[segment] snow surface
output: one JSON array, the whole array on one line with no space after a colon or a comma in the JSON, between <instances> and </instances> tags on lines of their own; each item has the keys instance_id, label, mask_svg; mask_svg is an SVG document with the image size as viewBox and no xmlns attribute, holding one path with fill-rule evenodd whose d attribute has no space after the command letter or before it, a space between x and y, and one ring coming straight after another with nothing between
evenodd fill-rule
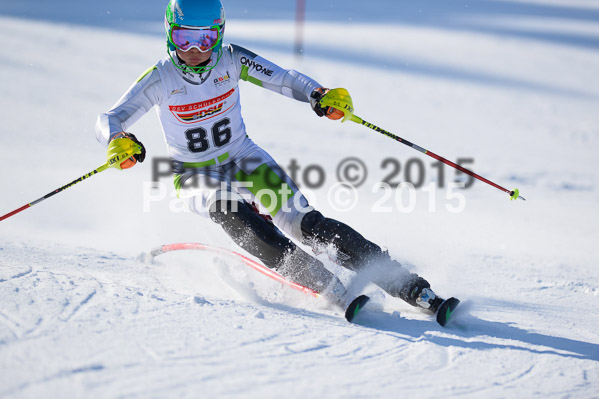
<instances>
[{"instance_id":1,"label":"snow surface","mask_svg":"<svg viewBox=\"0 0 599 399\"><path fill-rule=\"evenodd\" d=\"M452 160L472 157L472 169L509 189L517 186L528 201L509 201L507 195L480 182L460 192L465 202L461 212L451 212L461 201L446 196L455 171L444 167L445 188L416 189L414 210L399 207L373 187L393 171L381 164L390 156L401 161L402 170L392 181L401 181L408 160L422 159L427 183L440 180L431 159L354 123L339 124L314 117L308 106L242 82L242 103L250 136L286 168L294 158L301 167L297 180L321 212L348 223L429 280L439 294L464 300L452 323L442 329L426 315L368 285L374 301L351 326L322 302L285 289L241 265L201 252L165 254L148 263L138 256L165 242L201 242L234 248L219 226L183 211L172 194L171 178L160 178L166 198L152 201L161 192L148 188L152 178L152 158L166 155L157 118L152 112L131 129L147 145L148 161L127 172L106 171L0 223L0 397L155 398L172 397L387 397L502 398L506 397L599 398L599 245L599 1L546 0L397 2L340 0L308 3L304 57L293 56L293 2L228 0L227 38L285 66L304 72L330 87L346 87L352 95L357 115ZM162 16L165 1L46 2L33 0L0 3L0 34L6 39L0 51L1 173L0 213L10 212L104 163L104 150L95 140L93 128L97 114L109 108L138 75L163 55ZM339 162L350 156L362 158L370 172L354 207L346 212L327 200ZM311 165L320 165L326 172L325 186L310 191L302 174Z\"/></svg>"}]
</instances>

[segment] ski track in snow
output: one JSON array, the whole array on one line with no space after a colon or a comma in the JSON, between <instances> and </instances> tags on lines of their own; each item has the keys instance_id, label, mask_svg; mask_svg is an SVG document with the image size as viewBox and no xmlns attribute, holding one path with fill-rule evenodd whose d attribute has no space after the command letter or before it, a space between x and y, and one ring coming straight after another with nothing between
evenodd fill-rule
<instances>
[{"instance_id":1,"label":"ski track in snow","mask_svg":"<svg viewBox=\"0 0 599 399\"><path fill-rule=\"evenodd\" d=\"M566 379L570 387L567 392L588 392L599 358L599 344L533 332L508 323L486 320L477 315L485 312L497 316L521 306L495 303L490 299L474 298L462 304L453 323L444 329L420 313L400 306L394 311L366 308L354 325L347 324L341 316L317 307L299 308L262 299L259 303L202 296L181 290L181 275L169 276L168 267L177 258L150 265L133 260L79 248L27 248L27 266L20 261L21 247L4 244L4 253L10 265L4 272L14 276L23 268L34 269L18 281L6 279L0 285L3 300L0 320L3 327L0 344L3 387L0 395L8 397L29 397L48 391L90 396L103 392L120 397L157 396L188 396L200 389L213 395L268 395L275 389L291 389L289 397L299 397L311 391L333 396L341 386L354 397L368 397L373 390L388 392L398 390L415 393L426 389L427 396L465 397L508 395L525 388L533 389L540 378ZM435 375L436 383L431 387L429 378L401 378L404 372L410 375ZM260 288L261 278L258 274L247 287ZM213 283L227 275L223 270L213 275ZM480 379L462 378L476 372ZM343 375L331 374L340 367L344 369ZM210 328L217 328L218 335L209 334ZM248 377L254 382L251 388L246 387ZM487 361L500 366L488 368ZM309 381L318 384L316 392ZM22 346L29 355L23 358ZM18 372L27 366L27 374Z\"/></svg>"}]
</instances>

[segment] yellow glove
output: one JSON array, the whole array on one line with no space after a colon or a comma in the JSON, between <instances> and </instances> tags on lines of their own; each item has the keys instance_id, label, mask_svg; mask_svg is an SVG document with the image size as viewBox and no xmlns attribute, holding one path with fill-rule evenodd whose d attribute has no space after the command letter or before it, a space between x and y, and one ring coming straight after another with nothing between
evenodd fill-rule
<instances>
[{"instance_id":1,"label":"yellow glove","mask_svg":"<svg viewBox=\"0 0 599 399\"><path fill-rule=\"evenodd\" d=\"M132 133L121 132L114 136L109 145L107 155L109 160L116 155L133 151L132 155L123 161L116 167L119 169L127 169L133 167L138 161L143 163L146 153L145 147L143 145Z\"/></svg>"},{"instance_id":2,"label":"yellow glove","mask_svg":"<svg viewBox=\"0 0 599 399\"><path fill-rule=\"evenodd\" d=\"M328 106L324 107L320 106L320 101L330 90L327 88L316 88L311 94L310 99L310 103L315 113L320 117L325 116L332 120L338 120L344 117L344 113L336 108Z\"/></svg>"}]
</instances>

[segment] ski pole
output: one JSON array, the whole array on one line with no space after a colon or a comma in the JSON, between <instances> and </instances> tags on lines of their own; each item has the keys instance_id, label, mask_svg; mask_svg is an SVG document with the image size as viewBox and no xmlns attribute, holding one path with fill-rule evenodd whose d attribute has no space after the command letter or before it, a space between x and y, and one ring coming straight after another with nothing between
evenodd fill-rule
<instances>
[{"instance_id":1,"label":"ski pole","mask_svg":"<svg viewBox=\"0 0 599 399\"><path fill-rule=\"evenodd\" d=\"M511 200L521 199L526 200L519 193L518 189L509 190L447 159L406 140L375 125L366 121L354 114L353 102L347 90L342 88L337 88L329 91L320 101L320 106L325 107L329 106L338 109L344 113L343 123L348 119L354 122L360 124L393 139L435 159L466 174L490 185L510 195Z\"/></svg>"},{"instance_id":2,"label":"ski pole","mask_svg":"<svg viewBox=\"0 0 599 399\"><path fill-rule=\"evenodd\" d=\"M118 141L116 140L124 140L123 137L112 141L108 151L108 158L107 162L90 172L55 190L38 199L0 217L0 221L4 220L47 199L71 187L76 184L112 167L119 169L122 162L133 155L141 152L141 147L136 144L132 145L126 142Z\"/></svg>"}]
</instances>

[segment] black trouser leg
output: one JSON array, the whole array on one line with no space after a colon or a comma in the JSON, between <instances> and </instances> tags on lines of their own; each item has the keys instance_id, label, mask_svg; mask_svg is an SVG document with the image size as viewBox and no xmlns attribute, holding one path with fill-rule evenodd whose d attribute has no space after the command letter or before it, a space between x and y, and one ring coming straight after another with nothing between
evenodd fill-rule
<instances>
[{"instance_id":1,"label":"black trouser leg","mask_svg":"<svg viewBox=\"0 0 599 399\"><path fill-rule=\"evenodd\" d=\"M283 275L300 284L320 292L324 291L331 282L334 276L324 266L320 261L298 247L279 230L272 222L265 219L254 210L251 205L244 201L228 200L218 200L210 207L210 215L211 219L222 226L225 231L235 243L263 262L267 267L276 269Z\"/></svg>"},{"instance_id":2,"label":"black trouser leg","mask_svg":"<svg viewBox=\"0 0 599 399\"><path fill-rule=\"evenodd\" d=\"M337 249L337 260L339 264L353 271L363 270L371 267L383 269L384 273L372 273L374 283L378 285L391 295L398 297L413 305L417 305L415 301L423 288L429 288L430 284L423 278L406 270L400 263L390 258L387 252L382 250L379 246L365 238L352 228L338 221L324 217L319 211L311 211L303 217L301 227L305 245L310 245L317 253L320 246L332 244Z\"/></svg>"}]
</instances>

